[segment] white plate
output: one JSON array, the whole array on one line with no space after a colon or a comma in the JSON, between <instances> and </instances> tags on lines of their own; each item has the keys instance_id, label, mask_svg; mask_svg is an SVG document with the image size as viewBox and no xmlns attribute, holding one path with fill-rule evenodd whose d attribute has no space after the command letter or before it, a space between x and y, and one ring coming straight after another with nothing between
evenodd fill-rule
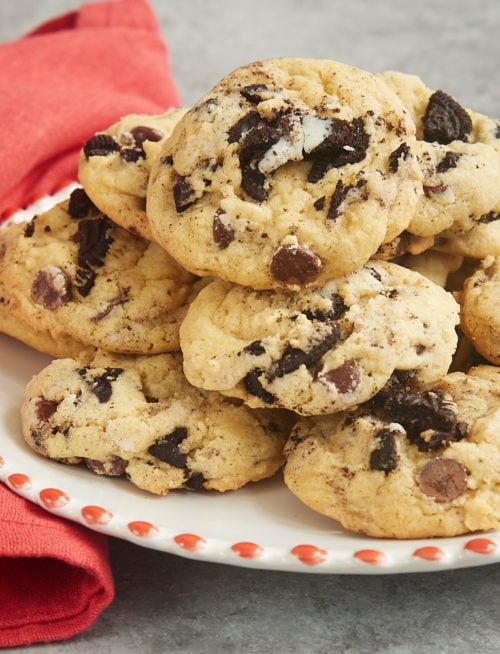
<instances>
[{"instance_id":1,"label":"white plate","mask_svg":"<svg viewBox=\"0 0 500 654\"><path fill-rule=\"evenodd\" d=\"M98 476L84 467L64 465L44 458L31 451L22 439L19 409L26 381L49 362L48 358L4 335L0 335L0 479L16 493L58 515L80 523L94 530L147 547L196 559L256 568L321 573L375 574L439 570L488 564L500 561L500 532L454 538L399 541L365 538L345 531L336 523L309 510L286 489L279 474L275 479L250 485L240 490L223 494L174 491L167 496L157 497L138 490L125 480Z\"/></svg>"},{"instance_id":2,"label":"white plate","mask_svg":"<svg viewBox=\"0 0 500 654\"><path fill-rule=\"evenodd\" d=\"M337 523L311 511L289 492L279 474L272 480L249 485L241 490L222 494L203 492L173 491L168 496L156 497L141 491L125 480L98 476L84 467L70 466L46 459L32 452L21 438L20 406L26 382L49 362L48 358L0 333L0 479L15 492L49 511L99 532L130 541L142 546L191 558L253 568L320 573L377 574L430 571L485 565L500 561L500 531L453 538L398 541L366 538L343 530ZM34 208L40 210L48 206L43 202ZM30 218L32 211L16 218Z\"/></svg>"}]
</instances>

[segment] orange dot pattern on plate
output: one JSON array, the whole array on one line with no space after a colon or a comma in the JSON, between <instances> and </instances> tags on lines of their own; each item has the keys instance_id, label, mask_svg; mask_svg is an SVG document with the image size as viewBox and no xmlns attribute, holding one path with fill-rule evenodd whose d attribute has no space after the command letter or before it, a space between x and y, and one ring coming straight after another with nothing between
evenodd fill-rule
<instances>
[{"instance_id":1,"label":"orange dot pattern on plate","mask_svg":"<svg viewBox=\"0 0 500 654\"><path fill-rule=\"evenodd\" d=\"M26 489L31 488L32 484L30 477L24 474L20 473L15 473L8 476L8 480L11 486L16 489Z\"/></svg>"},{"instance_id":2,"label":"orange dot pattern on plate","mask_svg":"<svg viewBox=\"0 0 500 654\"><path fill-rule=\"evenodd\" d=\"M372 549L363 549L355 552L353 556L359 560L369 564L379 564L386 560L386 555L382 552L378 550Z\"/></svg>"},{"instance_id":3,"label":"orange dot pattern on plate","mask_svg":"<svg viewBox=\"0 0 500 654\"><path fill-rule=\"evenodd\" d=\"M0 467L4 467L3 466L5 462L3 458L3 457L0 456Z\"/></svg>"},{"instance_id":4,"label":"orange dot pattern on plate","mask_svg":"<svg viewBox=\"0 0 500 654\"><path fill-rule=\"evenodd\" d=\"M324 562L328 555L326 550L310 544L301 544L296 546L291 550L291 554L298 558L303 563L311 566L320 564Z\"/></svg>"},{"instance_id":5,"label":"orange dot pattern on plate","mask_svg":"<svg viewBox=\"0 0 500 654\"><path fill-rule=\"evenodd\" d=\"M465 549L473 552L479 554L491 554L497 549L497 544L492 540L488 538L484 537L479 537L468 541L465 545Z\"/></svg>"},{"instance_id":6,"label":"orange dot pattern on plate","mask_svg":"<svg viewBox=\"0 0 500 654\"><path fill-rule=\"evenodd\" d=\"M256 558L262 555L264 549L259 545L255 543L243 541L234 544L231 549L241 557L244 558Z\"/></svg>"},{"instance_id":7,"label":"orange dot pattern on plate","mask_svg":"<svg viewBox=\"0 0 500 654\"><path fill-rule=\"evenodd\" d=\"M99 506L93 505L82 507L81 512L82 516L87 524L92 525L105 525L109 523L113 516L113 514L105 509Z\"/></svg>"},{"instance_id":8,"label":"orange dot pattern on plate","mask_svg":"<svg viewBox=\"0 0 500 654\"><path fill-rule=\"evenodd\" d=\"M60 490L55 488L46 488L40 491L39 496L44 506L49 509L60 508L66 505L70 500L70 498L67 494Z\"/></svg>"},{"instance_id":9,"label":"orange dot pattern on plate","mask_svg":"<svg viewBox=\"0 0 500 654\"><path fill-rule=\"evenodd\" d=\"M128 528L134 535L142 537L151 537L156 536L159 532L158 528L150 522L144 521L133 521L128 524Z\"/></svg>"},{"instance_id":10,"label":"orange dot pattern on plate","mask_svg":"<svg viewBox=\"0 0 500 654\"><path fill-rule=\"evenodd\" d=\"M428 561L437 561L443 558L445 554L439 547L433 546L424 546L417 549L413 552L413 556L415 556Z\"/></svg>"},{"instance_id":11,"label":"orange dot pattern on plate","mask_svg":"<svg viewBox=\"0 0 500 654\"><path fill-rule=\"evenodd\" d=\"M191 551L201 550L205 547L206 543L205 539L195 534L187 533L177 535L173 538L174 542L182 548Z\"/></svg>"}]
</instances>

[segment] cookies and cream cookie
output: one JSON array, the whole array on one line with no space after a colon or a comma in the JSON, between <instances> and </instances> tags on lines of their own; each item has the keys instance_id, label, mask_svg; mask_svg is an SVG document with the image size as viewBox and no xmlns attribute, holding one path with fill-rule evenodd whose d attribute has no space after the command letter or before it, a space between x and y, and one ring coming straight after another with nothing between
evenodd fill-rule
<instances>
[{"instance_id":1,"label":"cookies and cream cookie","mask_svg":"<svg viewBox=\"0 0 500 654\"><path fill-rule=\"evenodd\" d=\"M285 482L290 490L310 508L339 522L346 528L369 536L393 538L421 538L458 535L470 532L500 528L500 369L489 366L481 366L466 373L457 372L447 375L437 384L418 392L406 386L402 377L394 377L378 398L355 411L326 416L303 418L296 424L285 449L287 460L284 469Z\"/></svg>"},{"instance_id":2,"label":"cookies and cream cookie","mask_svg":"<svg viewBox=\"0 0 500 654\"><path fill-rule=\"evenodd\" d=\"M152 168L147 196L147 211L154 237L185 267L200 276L213 276L258 289L319 287L328 279L361 267L385 241L390 241L407 227L422 191L422 175L414 154L416 128L400 100L384 82L369 73L336 61L285 58L255 62L230 73L180 119Z\"/></svg>"},{"instance_id":3,"label":"cookies and cream cookie","mask_svg":"<svg viewBox=\"0 0 500 654\"><path fill-rule=\"evenodd\" d=\"M295 293L284 291L258 291L219 280L213 281L204 288L190 306L180 329L180 339L186 377L194 385L244 399L251 406L283 407L301 414L318 414L335 412L365 401L381 389L395 370L412 370L416 381L431 383L446 373L456 346L455 327L458 321L458 306L452 295L420 274L390 262L372 261L361 269L327 282L322 288Z\"/></svg>"},{"instance_id":4,"label":"cookies and cream cookie","mask_svg":"<svg viewBox=\"0 0 500 654\"><path fill-rule=\"evenodd\" d=\"M174 489L234 490L248 483L272 476L283 463L283 447L289 432L290 419L284 413L253 410L214 393L203 392L189 385L182 372L182 362L179 354L128 356L98 352L92 360L56 359L27 384L22 411L23 434L30 447L43 456L68 464L84 463L97 474L125 477L137 487L154 494L165 494Z\"/></svg>"}]
</instances>

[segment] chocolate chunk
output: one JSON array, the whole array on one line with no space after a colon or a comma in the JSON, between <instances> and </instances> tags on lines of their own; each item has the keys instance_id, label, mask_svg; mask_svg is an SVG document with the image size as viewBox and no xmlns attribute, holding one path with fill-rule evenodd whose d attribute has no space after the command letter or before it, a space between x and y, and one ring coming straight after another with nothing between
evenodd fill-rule
<instances>
[{"instance_id":1,"label":"chocolate chunk","mask_svg":"<svg viewBox=\"0 0 500 654\"><path fill-rule=\"evenodd\" d=\"M45 309L52 311L56 310L71 300L72 296L71 282L69 277L65 271L58 267L52 265L48 265L37 272L32 284L30 294L33 303L41 306Z\"/></svg>"},{"instance_id":2,"label":"chocolate chunk","mask_svg":"<svg viewBox=\"0 0 500 654\"><path fill-rule=\"evenodd\" d=\"M105 372L101 375L91 375L87 378L87 374L89 370L89 366L84 366L77 371L80 376L85 377L91 392L96 396L100 403L104 403L108 402L112 394L112 382L116 380L124 371L124 368L110 367L106 367Z\"/></svg>"},{"instance_id":3,"label":"chocolate chunk","mask_svg":"<svg viewBox=\"0 0 500 654\"><path fill-rule=\"evenodd\" d=\"M42 422L47 422L52 416L56 411L59 405L58 401L42 398L37 401L35 409L37 419Z\"/></svg>"},{"instance_id":4,"label":"chocolate chunk","mask_svg":"<svg viewBox=\"0 0 500 654\"><path fill-rule=\"evenodd\" d=\"M272 404L276 402L276 397L267 391L263 386L259 378L264 374L262 369L256 368L247 373L243 380L246 391L262 400L266 404Z\"/></svg>"},{"instance_id":5,"label":"chocolate chunk","mask_svg":"<svg viewBox=\"0 0 500 654\"><path fill-rule=\"evenodd\" d=\"M331 323L329 334L307 351L291 347L286 347L280 359L273 363L267 375L268 380L271 381L276 378L280 378L296 370L303 365L307 368L311 367L321 359L333 346L338 341L340 334L340 329L336 323Z\"/></svg>"},{"instance_id":6,"label":"chocolate chunk","mask_svg":"<svg viewBox=\"0 0 500 654\"><path fill-rule=\"evenodd\" d=\"M261 340L256 340L251 343L244 348L242 352L257 356L259 356L265 353L265 348Z\"/></svg>"},{"instance_id":7,"label":"chocolate chunk","mask_svg":"<svg viewBox=\"0 0 500 654\"><path fill-rule=\"evenodd\" d=\"M151 127L139 125L130 130L130 131L137 147L142 149L142 144L146 141L156 142L161 140L165 134L163 132L157 129Z\"/></svg>"},{"instance_id":8,"label":"chocolate chunk","mask_svg":"<svg viewBox=\"0 0 500 654\"><path fill-rule=\"evenodd\" d=\"M321 260L313 251L299 245L285 245L280 247L275 251L270 264L270 272L272 277L277 281L289 285L294 285L303 286L311 283L315 281L319 275L322 267Z\"/></svg>"},{"instance_id":9,"label":"chocolate chunk","mask_svg":"<svg viewBox=\"0 0 500 654\"><path fill-rule=\"evenodd\" d=\"M315 183L322 179L328 170L332 168L338 168L347 164L356 163L364 159L369 143L369 137L364 128L364 123L361 118L357 118L350 122L342 119L332 118L333 132L312 150L304 155L304 159L313 161L312 166L307 178L308 182Z\"/></svg>"},{"instance_id":10,"label":"chocolate chunk","mask_svg":"<svg viewBox=\"0 0 500 654\"><path fill-rule=\"evenodd\" d=\"M461 154L456 152L448 151L437 165L436 170L439 173L443 173L450 169L457 167L457 163L461 156Z\"/></svg>"},{"instance_id":11,"label":"chocolate chunk","mask_svg":"<svg viewBox=\"0 0 500 654\"><path fill-rule=\"evenodd\" d=\"M347 394L356 391L361 382L361 376L358 364L354 360L349 360L338 367L318 374L317 378L322 384L335 386L338 392L342 394Z\"/></svg>"},{"instance_id":12,"label":"chocolate chunk","mask_svg":"<svg viewBox=\"0 0 500 654\"><path fill-rule=\"evenodd\" d=\"M467 470L461 463L454 459L443 457L436 457L426 462L418 475L418 484L421 491L426 495L431 497L438 503L449 502L459 497L465 493L467 488Z\"/></svg>"},{"instance_id":13,"label":"chocolate chunk","mask_svg":"<svg viewBox=\"0 0 500 654\"><path fill-rule=\"evenodd\" d=\"M128 461L118 456L114 456L104 461L87 458L84 461L88 468L97 473L110 476L120 476L124 474L128 465Z\"/></svg>"},{"instance_id":14,"label":"chocolate chunk","mask_svg":"<svg viewBox=\"0 0 500 654\"><path fill-rule=\"evenodd\" d=\"M398 463L398 458L395 434L393 430L383 428L376 434L377 442L378 440L377 448L371 452L370 456L369 465L371 470L377 470L385 472L386 474L396 470Z\"/></svg>"},{"instance_id":15,"label":"chocolate chunk","mask_svg":"<svg viewBox=\"0 0 500 654\"><path fill-rule=\"evenodd\" d=\"M84 218L89 214L91 210L95 209L95 206L83 188L77 188L72 191L69 199L68 208L68 212L71 217L75 219L80 219Z\"/></svg>"},{"instance_id":16,"label":"chocolate chunk","mask_svg":"<svg viewBox=\"0 0 500 654\"><path fill-rule=\"evenodd\" d=\"M193 197L194 190L189 182L187 177L178 175L173 187L173 193L174 201L177 213L181 213L194 204L195 200Z\"/></svg>"},{"instance_id":17,"label":"chocolate chunk","mask_svg":"<svg viewBox=\"0 0 500 654\"><path fill-rule=\"evenodd\" d=\"M447 144L455 140L467 141L467 137L472 130L472 122L470 117L466 110L453 98L441 90L433 92L430 98L423 119L423 136L425 141Z\"/></svg>"},{"instance_id":18,"label":"chocolate chunk","mask_svg":"<svg viewBox=\"0 0 500 654\"><path fill-rule=\"evenodd\" d=\"M180 452L179 445L187 438L188 434L186 427L178 427L171 433L149 447L148 451L151 455L172 466L178 468L185 468L187 463L187 455Z\"/></svg>"},{"instance_id":19,"label":"chocolate chunk","mask_svg":"<svg viewBox=\"0 0 500 654\"><path fill-rule=\"evenodd\" d=\"M221 217L225 212L219 209L218 209L215 214L213 221L213 225L212 229L213 235L213 240L220 249L226 249L234 239L234 230L222 221Z\"/></svg>"},{"instance_id":20,"label":"chocolate chunk","mask_svg":"<svg viewBox=\"0 0 500 654\"><path fill-rule=\"evenodd\" d=\"M119 152L120 146L113 136L104 133L100 134L97 134L86 141L83 147L83 152L88 160L91 156L107 156Z\"/></svg>"},{"instance_id":21,"label":"chocolate chunk","mask_svg":"<svg viewBox=\"0 0 500 654\"><path fill-rule=\"evenodd\" d=\"M410 148L406 143L402 143L398 148L389 155L389 169L393 174L397 173L398 168L400 159L406 160L410 153Z\"/></svg>"}]
</instances>

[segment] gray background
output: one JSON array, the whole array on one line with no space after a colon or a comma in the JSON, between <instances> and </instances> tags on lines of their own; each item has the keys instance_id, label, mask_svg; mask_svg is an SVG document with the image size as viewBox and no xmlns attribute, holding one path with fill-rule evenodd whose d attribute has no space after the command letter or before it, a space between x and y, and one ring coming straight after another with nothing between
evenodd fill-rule
<instances>
[{"instance_id":1,"label":"gray background","mask_svg":"<svg viewBox=\"0 0 500 654\"><path fill-rule=\"evenodd\" d=\"M75 654L92 651L188 654L207 653L369 653L410 654L458 653L498 654L500 650L500 564L446 572L378 576L324 575L260 571L192 561L110 539L110 553L116 584L116 599L89 630L67 642L22 648L22 652ZM189 105L232 69L251 60L277 56L301 56L337 59L375 72L392 69L420 75L430 88L442 88L472 109L500 119L500 5L497 0L428 0L409 2L402 0L241 0L152 0L169 48L173 73L184 104ZM0 2L0 41L12 40L47 18L79 6L79 1L35 0Z\"/></svg>"}]
</instances>

